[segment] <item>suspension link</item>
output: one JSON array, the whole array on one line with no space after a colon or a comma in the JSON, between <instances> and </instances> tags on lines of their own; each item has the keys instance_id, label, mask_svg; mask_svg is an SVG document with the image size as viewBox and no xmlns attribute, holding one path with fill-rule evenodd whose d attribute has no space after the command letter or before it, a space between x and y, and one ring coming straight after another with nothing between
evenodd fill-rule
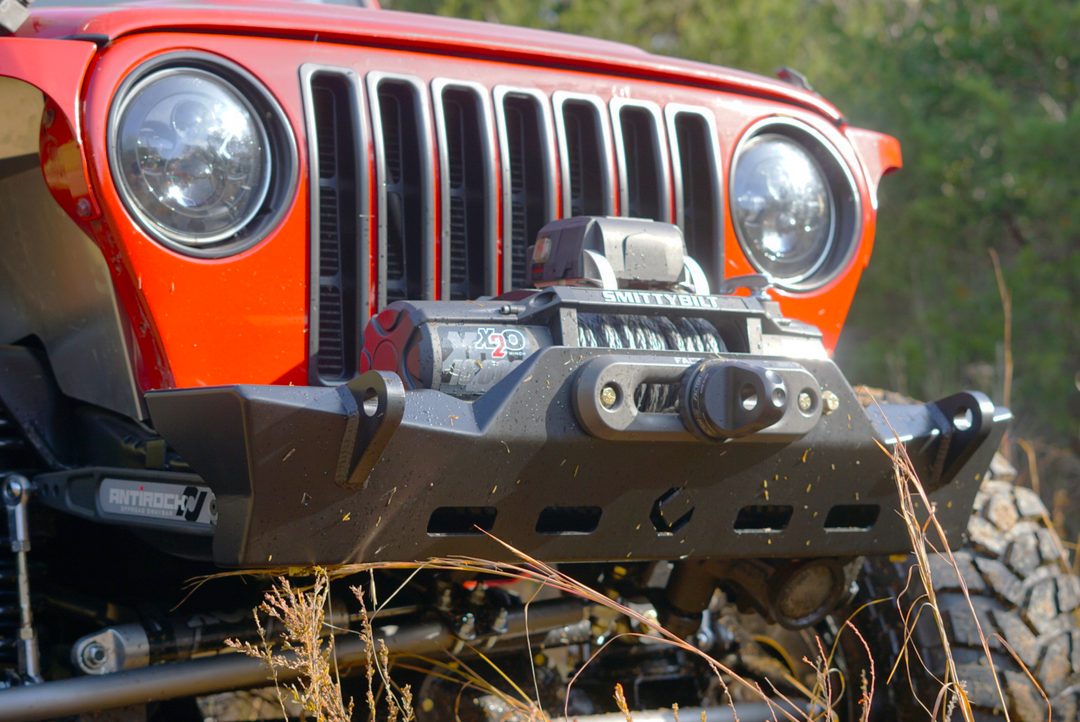
<instances>
[{"instance_id":1,"label":"suspension link","mask_svg":"<svg viewBox=\"0 0 1080 722\"><path fill-rule=\"evenodd\" d=\"M7 513L10 548L16 554L18 599L20 621L17 644L20 676L27 682L37 683L42 681L37 637L33 622L30 594L27 554L31 547L28 509L31 487L29 480L20 475L12 474L5 477L2 486L2 494Z\"/></svg>"}]
</instances>

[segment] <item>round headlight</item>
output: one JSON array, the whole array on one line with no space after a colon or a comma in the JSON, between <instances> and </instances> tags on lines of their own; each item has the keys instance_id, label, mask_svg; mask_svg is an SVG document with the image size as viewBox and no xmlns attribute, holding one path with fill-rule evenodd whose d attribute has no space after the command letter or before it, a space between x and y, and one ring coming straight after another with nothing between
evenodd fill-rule
<instances>
[{"instance_id":1,"label":"round headlight","mask_svg":"<svg viewBox=\"0 0 1080 722\"><path fill-rule=\"evenodd\" d=\"M834 211L831 193L824 174L810 155L791 139L777 135L762 135L753 139L744 150L735 171L732 195L734 219L750 252L762 269L778 279L797 281L811 274L824 260L833 236Z\"/></svg>"},{"instance_id":2,"label":"round headlight","mask_svg":"<svg viewBox=\"0 0 1080 722\"><path fill-rule=\"evenodd\" d=\"M155 58L131 74L121 86L110 115L109 148L111 169L125 206L148 233L167 246L190 255L212 257L238 252L258 242L282 216L295 185L295 149L292 133L278 105L250 74L229 62L201 53L172 53Z\"/></svg>"},{"instance_id":3,"label":"round headlight","mask_svg":"<svg viewBox=\"0 0 1080 722\"><path fill-rule=\"evenodd\" d=\"M266 196L271 172L271 159L266 131L250 103L234 87L208 72L190 69L168 69L145 78L133 88L117 123L116 149L119 155L120 179L124 192L151 233L162 239L192 246L213 244L233 236L255 217Z\"/></svg>"},{"instance_id":4,"label":"round headlight","mask_svg":"<svg viewBox=\"0 0 1080 722\"><path fill-rule=\"evenodd\" d=\"M729 201L736 234L748 258L755 268L781 286L802 290L827 282L839 269L853 248L858 219L858 195L845 164L816 132L794 121L772 119L749 134L737 150L731 175Z\"/></svg>"}]
</instances>

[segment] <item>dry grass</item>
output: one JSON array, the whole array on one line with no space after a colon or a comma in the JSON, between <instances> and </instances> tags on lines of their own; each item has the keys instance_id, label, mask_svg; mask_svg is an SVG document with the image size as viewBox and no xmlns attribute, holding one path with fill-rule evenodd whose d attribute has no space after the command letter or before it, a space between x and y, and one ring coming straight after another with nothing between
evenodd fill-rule
<instances>
[{"instance_id":1,"label":"dry grass","mask_svg":"<svg viewBox=\"0 0 1080 722\"><path fill-rule=\"evenodd\" d=\"M1012 351L1012 313L1011 294L1006 284L999 257L995 249L989 249L993 264L1004 316L1003 329L1004 361L1004 369L1002 383L1002 402L1004 406L1010 407L1014 367ZM1008 461L1012 462L1008 431L1002 439L1000 448L1002 453Z\"/></svg>"},{"instance_id":2,"label":"dry grass","mask_svg":"<svg viewBox=\"0 0 1080 722\"><path fill-rule=\"evenodd\" d=\"M641 631L618 634L605 642L575 674L569 685L612 644L628 637L657 637L702 659L714 674L730 705L735 708L729 685L742 687L740 698L757 699L769 705L775 720L798 721L836 718L833 710L847 683L818 640L818 660L803 659L815 669L817 683L810 689L789 673L783 681L799 689L809 701L808 706L788 697L767 679L764 686L742 676L688 642L660 627L655 620L506 545L523 559L521 563L501 563L469 558L434 559L422 564L370 564L339 567L332 570L291 570L314 573L314 583L306 587L294 587L286 577L279 577L256 613L274 620L284 628L283 639L278 645L261 623L259 644L230 642L230 646L263 661L272 672L276 684L281 668L302 673L301 682L285 686L279 693L287 693L318 721L337 722L350 719L354 708L343 703L340 681L333 672L333 639L326 636L325 608L329 578L393 567L400 568L481 572L547 586L608 608L637 622ZM408 722L414 718L412 694L408 687L396 692L391 677L391 660L384 644L375 638L366 609L363 613L360 634L367 643L367 705L371 721L385 717L388 722ZM546 721L552 719L531 696L506 677L479 649L472 650L514 690L508 695L485 680L488 676L455 659L449 663L423 659L433 674L462 683L463 687L497 695L508 709L520 719ZM874 686L873 669L862 685L865 720ZM621 686L614 691L616 704L632 717L624 696L620 700ZM365 596L359 587L351 588L363 605ZM297 651L297 657L286 657L281 651ZM381 714L377 702L380 697L385 700Z\"/></svg>"},{"instance_id":3,"label":"dry grass","mask_svg":"<svg viewBox=\"0 0 1080 722\"><path fill-rule=\"evenodd\" d=\"M909 535L915 562L912 570L919 575L923 594L905 609L899 595L896 602L906 629L904 651L885 683L890 683L902 661L906 665L912 664L911 655L916 655L916 662L932 677L926 661L918 657L918 649L912 642L912 635L921 615L930 614L939 633L946 662L946 672L932 708L925 708L932 721L940 717L947 722L957 710L966 722L974 722L974 714L962 680L958 674L931 576L929 560L931 554L945 558L952 568L977 630L985 659L993 671L996 667L990 646L991 640L998 642L1028 677L1047 705L1047 719L1052 721L1052 704L1038 681L1006 640L996 633L989 636L984 631L977 615L964 577L959 568L945 533L937 519L934 508L903 445L897 444L891 453L896 484L901 503L901 512ZM1000 683L999 674L992 675L1005 722L1010 720L1008 701Z\"/></svg>"},{"instance_id":4,"label":"dry grass","mask_svg":"<svg viewBox=\"0 0 1080 722\"><path fill-rule=\"evenodd\" d=\"M288 579L282 578L266 593L264 602L254 611L260 640L259 645L227 639L226 644L241 652L262 660L271 671L283 713L287 714L283 694L288 693L301 708L318 722L346 722L352 718L353 702L344 703L335 669L332 665L334 642L333 635L325 637L326 623L325 617L329 595L329 578L324 570L316 568L314 584L308 588L294 588ZM280 644L275 645L261 620L260 613L282 628ZM300 672L300 681L286 686L283 691L278 672L283 669ZM281 652L295 652L293 656Z\"/></svg>"},{"instance_id":5,"label":"dry grass","mask_svg":"<svg viewBox=\"0 0 1080 722\"><path fill-rule=\"evenodd\" d=\"M974 718L970 703L958 674L931 577L929 559L930 553L945 554L957 572L957 576L970 605L970 596L944 533L934 514L934 509L903 445L897 444L892 452L894 475L901 504L901 513L907 529L915 560L914 570L919 574L925 598L917 600L909 609L900 609L906 627L904 650L897 664L908 663L909 650L917 650L910 641L920 614L930 613L941 639L946 660L946 675L932 709L927 710L931 719L937 719L940 711L947 719L957 706L966 722L973 722ZM985 636L976 618L976 624L988 658L991 654ZM936 531L936 546L928 534L930 530ZM895 668L890 673L888 683L896 672ZM918 663L925 666L925 661L919 658Z\"/></svg>"},{"instance_id":6,"label":"dry grass","mask_svg":"<svg viewBox=\"0 0 1080 722\"><path fill-rule=\"evenodd\" d=\"M360 636L365 644L367 693L366 698L370 721L379 718L378 698L382 697L386 711L386 722L410 722L415 719L412 690L407 684L399 690L392 684L390 676L390 656L386 646L382 639L376 641L362 588L355 586L350 588L361 605L361 625ZM382 694L377 694L375 680L376 672L380 680ZM340 688L336 691L340 695Z\"/></svg>"}]
</instances>

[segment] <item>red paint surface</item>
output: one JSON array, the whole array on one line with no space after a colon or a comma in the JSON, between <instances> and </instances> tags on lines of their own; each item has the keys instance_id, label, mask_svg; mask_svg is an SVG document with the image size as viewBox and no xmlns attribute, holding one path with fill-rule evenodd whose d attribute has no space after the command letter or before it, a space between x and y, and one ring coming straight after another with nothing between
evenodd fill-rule
<instances>
[{"instance_id":1,"label":"red paint surface","mask_svg":"<svg viewBox=\"0 0 1080 722\"><path fill-rule=\"evenodd\" d=\"M43 41L20 38L4 38L0 43L0 75L25 81L39 88L47 97L52 98L73 126L77 127L79 92L87 68L97 47L91 42L66 40Z\"/></svg>"},{"instance_id":2,"label":"red paint surface","mask_svg":"<svg viewBox=\"0 0 1080 722\"><path fill-rule=\"evenodd\" d=\"M8 38L0 42L0 75L27 82L42 91L46 103L45 112L52 111L54 119L48 128L42 126L40 147L42 155L43 172L57 201L82 224L97 212L97 204L89 191L82 148L78 141L79 101L83 79L96 50L94 43L81 41L39 40ZM91 213L83 219L75 214L76 202L84 198L90 205Z\"/></svg>"},{"instance_id":3,"label":"red paint surface","mask_svg":"<svg viewBox=\"0 0 1080 722\"><path fill-rule=\"evenodd\" d=\"M894 138L873 131L855 128L847 128L845 133L858 150L865 170L867 181L872 191L876 195L878 183L882 177L898 170L902 167L902 156L899 142Z\"/></svg>"}]
</instances>

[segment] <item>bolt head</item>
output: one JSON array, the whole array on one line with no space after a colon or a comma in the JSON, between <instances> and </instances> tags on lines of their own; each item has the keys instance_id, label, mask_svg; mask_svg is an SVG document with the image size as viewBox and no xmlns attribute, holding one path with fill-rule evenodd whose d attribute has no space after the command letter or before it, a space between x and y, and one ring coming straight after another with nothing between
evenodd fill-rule
<instances>
[{"instance_id":1,"label":"bolt head","mask_svg":"<svg viewBox=\"0 0 1080 722\"><path fill-rule=\"evenodd\" d=\"M813 407L813 400L811 396L808 392L803 391L798 396L798 408L805 413L809 412Z\"/></svg>"},{"instance_id":2,"label":"bolt head","mask_svg":"<svg viewBox=\"0 0 1080 722\"><path fill-rule=\"evenodd\" d=\"M45 129L51 128L55 120L55 110L51 108L43 113L42 124Z\"/></svg>"},{"instance_id":3,"label":"bolt head","mask_svg":"<svg viewBox=\"0 0 1080 722\"><path fill-rule=\"evenodd\" d=\"M822 395L822 399L824 407L824 413L829 414L834 412L839 408L840 402L838 397L833 391L825 391Z\"/></svg>"},{"instance_id":4,"label":"bolt head","mask_svg":"<svg viewBox=\"0 0 1080 722\"><path fill-rule=\"evenodd\" d=\"M461 615L458 619L457 624L456 634L460 639L467 640L475 639L476 635L476 620L474 615L470 612Z\"/></svg>"},{"instance_id":5,"label":"bolt head","mask_svg":"<svg viewBox=\"0 0 1080 722\"><path fill-rule=\"evenodd\" d=\"M82 652L82 660L87 667L94 669L102 667L108 660L108 650L99 643L95 642L86 646Z\"/></svg>"},{"instance_id":6,"label":"bolt head","mask_svg":"<svg viewBox=\"0 0 1080 722\"><path fill-rule=\"evenodd\" d=\"M615 405L618 399L618 394L613 385L609 384L602 388L600 395L601 404L606 408L610 409Z\"/></svg>"},{"instance_id":7,"label":"bolt head","mask_svg":"<svg viewBox=\"0 0 1080 722\"><path fill-rule=\"evenodd\" d=\"M713 635L704 629L699 629L694 636L694 641L699 650L707 651L711 648L714 642Z\"/></svg>"},{"instance_id":8,"label":"bolt head","mask_svg":"<svg viewBox=\"0 0 1080 722\"><path fill-rule=\"evenodd\" d=\"M92 210L92 208L89 200L85 198L80 198L76 204L76 211L80 217L85 218L90 217Z\"/></svg>"}]
</instances>

